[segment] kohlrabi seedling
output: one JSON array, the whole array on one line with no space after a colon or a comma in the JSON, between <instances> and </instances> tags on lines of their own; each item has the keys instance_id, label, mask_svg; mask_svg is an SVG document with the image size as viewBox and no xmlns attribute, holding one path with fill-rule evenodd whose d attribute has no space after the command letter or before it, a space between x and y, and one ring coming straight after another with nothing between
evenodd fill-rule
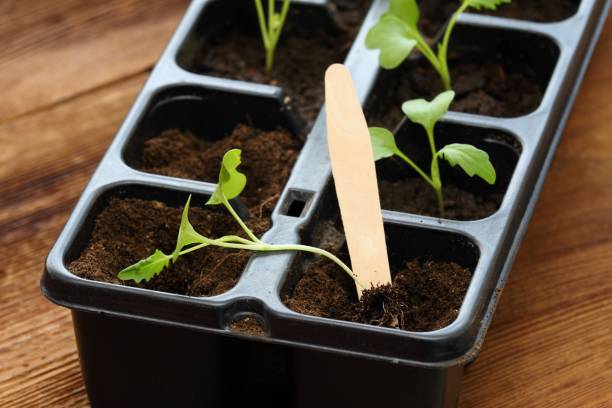
<instances>
[{"instance_id":1,"label":"kohlrabi seedling","mask_svg":"<svg viewBox=\"0 0 612 408\"><path fill-rule=\"evenodd\" d=\"M234 235L229 235L214 239L202 235L195 230L188 218L191 196L189 197L183 210L175 249L172 253L166 254L158 249L150 256L122 270L117 276L122 280L133 280L138 283L143 280L148 281L162 272L171 262L175 262L179 257L200 249L211 246L260 252L300 251L309 252L325 257L334 262L353 278L357 284L363 288L350 268L338 258L329 252L319 248L303 245L292 244L284 245L274 245L263 242L249 229L233 208L229 201L239 195L246 185L247 180L246 176L237 170L241 160L241 150L233 149L225 153L222 161L217 188L205 205L217 205L222 204L232 216L246 234L247 238Z\"/></svg>"},{"instance_id":2,"label":"kohlrabi seedling","mask_svg":"<svg viewBox=\"0 0 612 408\"><path fill-rule=\"evenodd\" d=\"M275 9L275 0L268 0L267 20L262 3L262 0L254 0L257 12L260 29L263 43L266 53L266 69L268 73L272 72L276 48L288 13L291 0L284 0L282 6L280 13L277 13Z\"/></svg>"},{"instance_id":3,"label":"kohlrabi seedling","mask_svg":"<svg viewBox=\"0 0 612 408\"><path fill-rule=\"evenodd\" d=\"M402 110L411 121L421 125L425 129L429 142L432 158L429 175L424 171L413 161L397 147L393 133L385 128L373 127L370 131L375 161L385 158L396 156L400 158L416 171L435 191L439 207L440 216L444 217L444 206L442 186L438 160L442 158L447 160L451 166L459 165L469 176L477 175L490 184L494 184L496 179L496 173L487 153L471 145L455 143L444 146L441 150L437 150L434 135L434 129L436 124L446 113L454 97L454 91L446 91L439 95L431 102L421 99L407 101L402 106Z\"/></svg>"},{"instance_id":4,"label":"kohlrabi seedling","mask_svg":"<svg viewBox=\"0 0 612 408\"><path fill-rule=\"evenodd\" d=\"M447 58L448 46L452 31L460 15L469 8L495 10L499 5L512 2L509 0L461 0L461 5L449 20L443 37L438 46L437 55L425 40L418 28L420 13L416 0L391 0L389 9L370 30L366 38L366 46L370 49L380 49L379 64L386 69L393 69L399 66L408 56L415 47L419 50L435 69L438 73L446 90L451 90L451 81Z\"/></svg>"}]
</instances>

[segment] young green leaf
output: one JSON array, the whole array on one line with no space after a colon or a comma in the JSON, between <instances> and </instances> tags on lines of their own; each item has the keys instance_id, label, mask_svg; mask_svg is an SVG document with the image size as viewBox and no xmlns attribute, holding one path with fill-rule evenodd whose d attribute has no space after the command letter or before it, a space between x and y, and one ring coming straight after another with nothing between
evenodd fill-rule
<instances>
[{"instance_id":1,"label":"young green leaf","mask_svg":"<svg viewBox=\"0 0 612 408\"><path fill-rule=\"evenodd\" d=\"M374 160L377 161L381 159L391 157L395 155L399 150L396 144L394 136L392 132L384 128L376 127L371 127L369 130L372 144Z\"/></svg>"},{"instance_id":2,"label":"young green leaf","mask_svg":"<svg viewBox=\"0 0 612 408\"><path fill-rule=\"evenodd\" d=\"M470 177L477 175L490 184L494 184L496 179L496 172L492 164L489 159L489 155L485 152L471 145L455 143L447 145L438 152L438 155L446 159L452 166L459 165Z\"/></svg>"},{"instance_id":3,"label":"young green leaf","mask_svg":"<svg viewBox=\"0 0 612 408\"><path fill-rule=\"evenodd\" d=\"M275 13L271 16L270 21L270 29L271 31L275 31L279 29L281 25L281 18L280 14L276 13Z\"/></svg>"},{"instance_id":4,"label":"young green leaf","mask_svg":"<svg viewBox=\"0 0 612 408\"><path fill-rule=\"evenodd\" d=\"M237 170L237 168L241 163L241 149L232 149L225 153L222 161L217 188L206 204L207 205L216 205L232 199L238 196L244 189L247 180L245 175Z\"/></svg>"},{"instance_id":5,"label":"young green leaf","mask_svg":"<svg viewBox=\"0 0 612 408\"><path fill-rule=\"evenodd\" d=\"M396 16L414 30L417 31L417 26L420 16L420 11L418 5L415 0L391 0L389 8L388 13Z\"/></svg>"},{"instance_id":6,"label":"young green leaf","mask_svg":"<svg viewBox=\"0 0 612 408\"><path fill-rule=\"evenodd\" d=\"M368 32L366 39L366 47L369 49L380 49L379 62L382 67L386 69L393 69L399 66L408 56L417 44L409 25L393 14L387 14L381 18L377 24Z\"/></svg>"},{"instance_id":7,"label":"young green leaf","mask_svg":"<svg viewBox=\"0 0 612 408\"><path fill-rule=\"evenodd\" d=\"M403 103L402 110L410 120L421 125L427 129L433 130L435 125L447 112L454 98L455 94L453 91L445 91L429 102L423 99L411 100Z\"/></svg>"},{"instance_id":8,"label":"young green leaf","mask_svg":"<svg viewBox=\"0 0 612 408\"><path fill-rule=\"evenodd\" d=\"M117 275L120 280L133 280L139 284L143 279L147 281L160 274L162 270L168 266L172 256L166 254L159 250L156 250L152 255L124 269Z\"/></svg>"},{"instance_id":9,"label":"young green leaf","mask_svg":"<svg viewBox=\"0 0 612 408\"><path fill-rule=\"evenodd\" d=\"M495 10L499 5L511 3L511 0L464 0L464 3L467 3L468 7L471 7L477 10L479 10L482 8L490 10Z\"/></svg>"},{"instance_id":10,"label":"young green leaf","mask_svg":"<svg viewBox=\"0 0 612 408\"><path fill-rule=\"evenodd\" d=\"M196 232L192 225L190 223L188 218L191 196L190 194L186 203L182 213L181 221L175 249L172 254L172 258L173 262L177 259L181 250L186 246L203 242L203 238L200 234Z\"/></svg>"}]
</instances>

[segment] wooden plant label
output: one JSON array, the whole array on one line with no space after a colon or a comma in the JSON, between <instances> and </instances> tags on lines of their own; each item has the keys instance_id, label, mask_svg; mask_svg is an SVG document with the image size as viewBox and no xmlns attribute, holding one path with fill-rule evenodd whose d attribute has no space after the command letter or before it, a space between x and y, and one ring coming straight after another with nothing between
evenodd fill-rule
<instances>
[{"instance_id":1,"label":"wooden plant label","mask_svg":"<svg viewBox=\"0 0 612 408\"><path fill-rule=\"evenodd\" d=\"M328 147L340 210L353 270L361 283L368 287L391 283L391 277L387 253L372 147L368 127L349 71L342 64L334 64L328 68L325 78L326 106ZM362 287L357 286L358 293L361 298Z\"/></svg>"}]
</instances>

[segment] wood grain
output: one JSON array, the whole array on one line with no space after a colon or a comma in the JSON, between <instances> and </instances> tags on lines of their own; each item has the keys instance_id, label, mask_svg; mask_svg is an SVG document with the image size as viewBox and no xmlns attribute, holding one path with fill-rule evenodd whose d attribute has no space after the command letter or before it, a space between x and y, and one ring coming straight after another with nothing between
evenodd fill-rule
<instances>
[{"instance_id":1,"label":"wood grain","mask_svg":"<svg viewBox=\"0 0 612 408\"><path fill-rule=\"evenodd\" d=\"M0 311L0 407L59 407L82 408L89 406L80 374L69 312L51 304L41 296L38 284L45 256L60 231L72 207L131 104L186 6L186 0L55 0L5 0L0 3L0 89L4 89L0 112ZM612 141L609 124L612 112L608 91L612 89L612 25L608 22L547 181L479 359L466 371L460 407L612 407L612 180Z\"/></svg>"},{"instance_id":2,"label":"wood grain","mask_svg":"<svg viewBox=\"0 0 612 408\"><path fill-rule=\"evenodd\" d=\"M2 23L0 27L0 37L3 41L0 50L0 87L3 91L3 100L0 106L0 121L65 101L78 95L130 75L150 69L157 59L164 45L185 8L187 0L150 1L144 0L63 0L59 1L37 0L4 0L1 6Z\"/></svg>"}]
</instances>

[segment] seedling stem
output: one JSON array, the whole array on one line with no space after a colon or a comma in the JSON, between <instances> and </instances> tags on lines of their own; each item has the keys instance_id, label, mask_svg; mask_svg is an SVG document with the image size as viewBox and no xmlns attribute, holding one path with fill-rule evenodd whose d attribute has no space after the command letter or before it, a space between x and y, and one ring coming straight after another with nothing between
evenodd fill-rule
<instances>
[{"instance_id":1,"label":"seedling stem","mask_svg":"<svg viewBox=\"0 0 612 408\"><path fill-rule=\"evenodd\" d=\"M275 54L277 45L288 13L291 0L284 0L280 14L275 12L275 0L268 0L268 5L267 20L264 12L264 8L262 4L262 0L254 0L256 8L262 39L266 54L266 72L271 73L273 69Z\"/></svg>"}]
</instances>

